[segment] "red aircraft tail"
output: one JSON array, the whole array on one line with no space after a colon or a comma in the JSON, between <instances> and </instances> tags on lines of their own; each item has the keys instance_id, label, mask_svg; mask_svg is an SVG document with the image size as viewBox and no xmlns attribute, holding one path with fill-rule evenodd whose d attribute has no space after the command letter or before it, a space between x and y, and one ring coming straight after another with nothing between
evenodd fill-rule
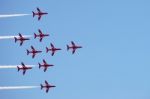
<instances>
[{"instance_id":1,"label":"red aircraft tail","mask_svg":"<svg viewBox=\"0 0 150 99\"><path fill-rule=\"evenodd\" d=\"M20 70L19 66L18 65L17 68L19 72Z\"/></svg>"},{"instance_id":2,"label":"red aircraft tail","mask_svg":"<svg viewBox=\"0 0 150 99\"><path fill-rule=\"evenodd\" d=\"M15 44L17 42L17 38L15 36L14 38L15 40Z\"/></svg>"},{"instance_id":3,"label":"red aircraft tail","mask_svg":"<svg viewBox=\"0 0 150 99\"><path fill-rule=\"evenodd\" d=\"M47 54L49 50L47 46L46 48L46 52Z\"/></svg>"},{"instance_id":4,"label":"red aircraft tail","mask_svg":"<svg viewBox=\"0 0 150 99\"><path fill-rule=\"evenodd\" d=\"M34 34L34 38L38 37L37 36L35 32Z\"/></svg>"},{"instance_id":5,"label":"red aircraft tail","mask_svg":"<svg viewBox=\"0 0 150 99\"><path fill-rule=\"evenodd\" d=\"M67 50L71 49L70 48L68 44L67 46Z\"/></svg>"},{"instance_id":6,"label":"red aircraft tail","mask_svg":"<svg viewBox=\"0 0 150 99\"><path fill-rule=\"evenodd\" d=\"M33 16L34 18L35 14L32 10Z\"/></svg>"},{"instance_id":7,"label":"red aircraft tail","mask_svg":"<svg viewBox=\"0 0 150 99\"><path fill-rule=\"evenodd\" d=\"M44 86L41 84L40 87L41 85L41 90L42 90Z\"/></svg>"},{"instance_id":8,"label":"red aircraft tail","mask_svg":"<svg viewBox=\"0 0 150 99\"><path fill-rule=\"evenodd\" d=\"M38 62L39 66L39 70L41 68L41 64L39 63Z\"/></svg>"},{"instance_id":9,"label":"red aircraft tail","mask_svg":"<svg viewBox=\"0 0 150 99\"><path fill-rule=\"evenodd\" d=\"M29 50L27 48L27 55L29 55Z\"/></svg>"}]
</instances>

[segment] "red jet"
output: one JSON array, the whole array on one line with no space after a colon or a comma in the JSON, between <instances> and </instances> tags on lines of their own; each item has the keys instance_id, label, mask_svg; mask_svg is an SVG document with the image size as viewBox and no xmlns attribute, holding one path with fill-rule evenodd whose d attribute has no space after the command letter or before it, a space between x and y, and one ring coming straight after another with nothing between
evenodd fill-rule
<instances>
[{"instance_id":1,"label":"red jet","mask_svg":"<svg viewBox=\"0 0 150 99\"><path fill-rule=\"evenodd\" d=\"M67 45L67 50L72 49L72 54L74 54L76 50L76 49L81 48L83 47L81 46L77 46L72 40L71 42L72 46Z\"/></svg>"},{"instance_id":2,"label":"red jet","mask_svg":"<svg viewBox=\"0 0 150 99\"><path fill-rule=\"evenodd\" d=\"M44 87L46 90L46 94L47 92L48 94L49 88L56 87L56 86L48 84L48 83L45 79L45 85L42 85L41 83L41 91Z\"/></svg>"},{"instance_id":3,"label":"red jet","mask_svg":"<svg viewBox=\"0 0 150 99\"><path fill-rule=\"evenodd\" d=\"M35 49L32 45L31 48L32 51L29 51L27 48L27 54L28 56L31 52L32 55L32 58L34 58L37 53L41 53L42 51L35 50Z\"/></svg>"},{"instance_id":4,"label":"red jet","mask_svg":"<svg viewBox=\"0 0 150 99\"><path fill-rule=\"evenodd\" d=\"M32 11L33 15L33 17L37 15L38 16L38 20L40 20L42 16L47 14L49 13L43 12L38 8L37 7L37 12Z\"/></svg>"},{"instance_id":5,"label":"red jet","mask_svg":"<svg viewBox=\"0 0 150 99\"><path fill-rule=\"evenodd\" d=\"M18 70L18 72L21 70L23 70L23 75L27 72L25 71L33 68L31 67L26 67L24 63L23 62L21 63L22 67L17 66Z\"/></svg>"},{"instance_id":6,"label":"red jet","mask_svg":"<svg viewBox=\"0 0 150 99\"><path fill-rule=\"evenodd\" d=\"M48 51L52 51L52 54L51 55L53 56L57 50L62 50L59 48L55 48L53 44L52 43L50 44L51 46L50 50L47 46L46 49L46 53L48 53Z\"/></svg>"},{"instance_id":7,"label":"red jet","mask_svg":"<svg viewBox=\"0 0 150 99\"><path fill-rule=\"evenodd\" d=\"M44 68L44 72L47 72L45 71L49 68L47 67L55 66L51 64L47 64L47 63L43 58L43 64L40 64L39 62L39 68L43 67Z\"/></svg>"},{"instance_id":8,"label":"red jet","mask_svg":"<svg viewBox=\"0 0 150 99\"><path fill-rule=\"evenodd\" d=\"M20 47L22 45L25 40L31 40L28 38L23 37L19 32L19 37L17 38L18 37L14 37L15 40L15 44L17 41L20 41Z\"/></svg>"},{"instance_id":9,"label":"red jet","mask_svg":"<svg viewBox=\"0 0 150 99\"><path fill-rule=\"evenodd\" d=\"M39 37L40 39L40 43L44 37L49 36L49 34L44 34L39 28L38 32L39 30L39 34L34 33L34 38L35 38Z\"/></svg>"}]
</instances>

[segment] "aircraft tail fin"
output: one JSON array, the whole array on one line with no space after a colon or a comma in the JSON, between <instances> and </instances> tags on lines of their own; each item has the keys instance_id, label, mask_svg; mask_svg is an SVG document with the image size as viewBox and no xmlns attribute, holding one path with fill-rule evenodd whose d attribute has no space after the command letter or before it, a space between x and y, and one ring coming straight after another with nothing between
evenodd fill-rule
<instances>
[{"instance_id":1,"label":"aircraft tail fin","mask_svg":"<svg viewBox=\"0 0 150 99\"><path fill-rule=\"evenodd\" d=\"M17 65L18 73L20 70L19 65L18 67Z\"/></svg>"},{"instance_id":2,"label":"aircraft tail fin","mask_svg":"<svg viewBox=\"0 0 150 99\"><path fill-rule=\"evenodd\" d=\"M39 63L38 62L39 66L39 70L41 68L41 64Z\"/></svg>"},{"instance_id":3,"label":"aircraft tail fin","mask_svg":"<svg viewBox=\"0 0 150 99\"><path fill-rule=\"evenodd\" d=\"M67 46L67 50L69 50L70 49L68 44Z\"/></svg>"},{"instance_id":4,"label":"aircraft tail fin","mask_svg":"<svg viewBox=\"0 0 150 99\"><path fill-rule=\"evenodd\" d=\"M29 55L29 50L27 48L27 55Z\"/></svg>"},{"instance_id":5,"label":"aircraft tail fin","mask_svg":"<svg viewBox=\"0 0 150 99\"><path fill-rule=\"evenodd\" d=\"M15 40L15 44L17 42L17 38L15 36L14 38Z\"/></svg>"},{"instance_id":6,"label":"aircraft tail fin","mask_svg":"<svg viewBox=\"0 0 150 99\"><path fill-rule=\"evenodd\" d=\"M47 46L46 48L46 52L47 54L49 50Z\"/></svg>"},{"instance_id":7,"label":"aircraft tail fin","mask_svg":"<svg viewBox=\"0 0 150 99\"><path fill-rule=\"evenodd\" d=\"M41 84L40 87L41 85L41 90L42 90L44 86Z\"/></svg>"},{"instance_id":8,"label":"aircraft tail fin","mask_svg":"<svg viewBox=\"0 0 150 99\"><path fill-rule=\"evenodd\" d=\"M35 32L34 34L34 38L38 37L37 36Z\"/></svg>"},{"instance_id":9,"label":"aircraft tail fin","mask_svg":"<svg viewBox=\"0 0 150 99\"><path fill-rule=\"evenodd\" d=\"M32 10L33 16L34 18L35 14Z\"/></svg>"}]
</instances>

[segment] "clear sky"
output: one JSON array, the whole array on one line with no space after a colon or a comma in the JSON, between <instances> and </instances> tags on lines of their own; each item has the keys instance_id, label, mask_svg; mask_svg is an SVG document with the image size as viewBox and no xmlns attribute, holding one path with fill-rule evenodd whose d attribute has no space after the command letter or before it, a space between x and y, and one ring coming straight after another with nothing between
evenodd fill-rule
<instances>
[{"instance_id":1,"label":"clear sky","mask_svg":"<svg viewBox=\"0 0 150 99\"><path fill-rule=\"evenodd\" d=\"M42 10L49 12L48 16L44 16L41 21L37 21L37 18L32 18L32 16L28 16L11 18L0 18L0 35L16 35L20 32L26 35L32 35L40 28L42 31L50 34L50 38L45 38L42 43L33 39L27 42L21 47L17 44L14 43L14 39L10 40L0 40L0 65L14 65L22 63L36 65L44 59L49 63L51 63L56 66L51 68L45 73L36 67L32 70L27 71L26 75L22 76L21 72L18 73L16 69L0 69L0 86L34 85L34 86L38 85L46 80L51 83L57 86L57 87L50 90L48 94L47 94L39 89L11 90L0 91L0 97L3 99L42 99L150 99L150 81L149 77L150 73L150 48L149 44L150 40L150 10L150 0L0 0L0 14L12 14L21 13L29 14L38 7ZM78 44L83 46L83 49L79 49L76 54L72 55L71 52L66 52L66 44L70 43L71 40ZM56 47L62 48L63 50L58 52L54 57L45 53L45 49L50 43L54 43ZM33 59L29 56L26 55L26 49L29 49L32 44L37 49L43 50L44 52Z\"/></svg>"}]
</instances>

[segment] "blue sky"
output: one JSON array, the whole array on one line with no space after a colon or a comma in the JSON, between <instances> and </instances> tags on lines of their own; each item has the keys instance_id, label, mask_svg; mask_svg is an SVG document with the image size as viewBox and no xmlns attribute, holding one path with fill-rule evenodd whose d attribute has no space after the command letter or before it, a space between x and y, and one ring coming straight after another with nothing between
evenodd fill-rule
<instances>
[{"instance_id":1,"label":"blue sky","mask_svg":"<svg viewBox=\"0 0 150 99\"><path fill-rule=\"evenodd\" d=\"M20 98L25 99L29 98L44 99L52 98L55 99L89 99L93 98L98 99L150 99L150 82L149 78L150 72L150 48L149 44L150 30L149 28L150 24L150 15L149 10L150 1L146 0L60 0L39 1L35 0L26 1L16 0L0 0L0 6L1 4L0 14L26 13L29 14L38 7L42 10L49 12L48 16L44 16L41 21L37 21L37 18L33 18L30 16L10 18L0 19L0 35L16 35L20 32L27 35L32 35L40 28L42 31L50 34L50 38L45 38L42 43L33 39L26 43L21 47L12 40L0 40L0 54L1 58L0 65L13 65L20 64L22 61L27 64L36 64L44 59L56 66L51 68L45 73L37 68L27 71L27 75L23 76L15 70L17 69L0 70L0 86L33 85L38 85L46 80L58 87L51 90L47 94L39 89L23 90L0 91L0 97L7 99L13 98L18 99ZM75 55L73 55L69 52L66 51L66 44L70 43L71 40L83 46L83 49L79 49ZM59 52L53 57L49 54L45 53L45 47L51 43L55 43L56 47L61 47L63 50ZM26 55L26 49L29 49L31 45L38 49L43 50L44 52L33 59L29 56Z\"/></svg>"}]
</instances>

